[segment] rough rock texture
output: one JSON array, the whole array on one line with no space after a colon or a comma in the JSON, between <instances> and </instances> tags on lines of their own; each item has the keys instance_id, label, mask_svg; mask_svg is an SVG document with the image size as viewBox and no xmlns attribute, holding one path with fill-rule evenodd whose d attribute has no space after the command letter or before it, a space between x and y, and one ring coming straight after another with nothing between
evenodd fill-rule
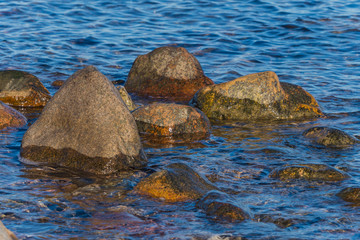
<instances>
[{"instance_id":1,"label":"rough rock texture","mask_svg":"<svg viewBox=\"0 0 360 240\"><path fill-rule=\"evenodd\" d=\"M50 99L49 91L45 88L38 78L28 73L22 71L12 70L6 70L4 71L0 71L0 101L1 101L12 106L25 107L41 107L45 106Z\"/></svg>"},{"instance_id":2,"label":"rough rock texture","mask_svg":"<svg viewBox=\"0 0 360 240\"><path fill-rule=\"evenodd\" d=\"M122 99L128 108L130 112L131 111L135 110L138 106L132 101L131 97L126 90L125 87L121 86L117 87L117 88L119 91L120 95Z\"/></svg>"},{"instance_id":3,"label":"rough rock texture","mask_svg":"<svg viewBox=\"0 0 360 240\"><path fill-rule=\"evenodd\" d=\"M9 230L5 227L1 221L0 222L0 239L3 240L15 240L19 239L14 235L14 233Z\"/></svg>"},{"instance_id":4,"label":"rough rock texture","mask_svg":"<svg viewBox=\"0 0 360 240\"><path fill-rule=\"evenodd\" d=\"M174 163L169 165L163 170L152 174L148 177L142 180L135 188L138 193L160 199L164 199L165 201L172 202L195 200L200 198L209 191L217 188L212 185L206 180L188 166L184 164L180 163Z\"/></svg>"},{"instance_id":5,"label":"rough rock texture","mask_svg":"<svg viewBox=\"0 0 360 240\"><path fill-rule=\"evenodd\" d=\"M46 106L37 121L28 129L23 138L21 149L21 157L34 162L47 163L73 168L97 174L109 174L117 171L144 167L147 160L142 148L136 124L134 119L122 100L118 91L110 81L93 66L88 66L72 75Z\"/></svg>"},{"instance_id":6,"label":"rough rock texture","mask_svg":"<svg viewBox=\"0 0 360 240\"><path fill-rule=\"evenodd\" d=\"M211 126L207 117L199 110L186 105L161 103L155 103L137 109L132 113L135 119L139 130L141 132L159 136L168 136L185 134L189 134L204 137L209 134Z\"/></svg>"},{"instance_id":7,"label":"rough rock texture","mask_svg":"<svg viewBox=\"0 0 360 240\"><path fill-rule=\"evenodd\" d=\"M312 180L323 181L340 181L345 179L349 177L346 173L341 172L341 171L323 164L299 164L297 165L289 165L276 169L270 173L270 177L274 178L278 178L283 181L286 181L294 179Z\"/></svg>"},{"instance_id":8,"label":"rough rock texture","mask_svg":"<svg viewBox=\"0 0 360 240\"><path fill-rule=\"evenodd\" d=\"M140 96L162 98L178 101L189 101L199 89L205 86L214 84L213 81L205 76L198 60L184 48L180 47L160 47L147 54L137 57L130 71L126 82L125 87L129 93L134 93Z\"/></svg>"},{"instance_id":9,"label":"rough rock texture","mask_svg":"<svg viewBox=\"0 0 360 240\"><path fill-rule=\"evenodd\" d=\"M64 80L55 80L54 83L53 81L51 85L56 88L60 88L65 82Z\"/></svg>"},{"instance_id":10,"label":"rough rock texture","mask_svg":"<svg viewBox=\"0 0 360 240\"><path fill-rule=\"evenodd\" d=\"M336 195L340 197L345 201L353 203L360 204L360 188L358 187L348 187L339 192L339 193Z\"/></svg>"},{"instance_id":11,"label":"rough rock texture","mask_svg":"<svg viewBox=\"0 0 360 240\"><path fill-rule=\"evenodd\" d=\"M26 124L26 119L21 113L14 109L8 106L0 101L0 130L4 129L8 127L20 127Z\"/></svg>"},{"instance_id":12,"label":"rough rock texture","mask_svg":"<svg viewBox=\"0 0 360 240\"><path fill-rule=\"evenodd\" d=\"M205 113L211 119L228 120L245 120L268 119L296 119L323 116L315 99L308 93L300 87L292 84L284 83L280 83L277 76L274 72L268 71L244 76L228 82L205 87L199 90L190 103L197 107Z\"/></svg>"},{"instance_id":13,"label":"rough rock texture","mask_svg":"<svg viewBox=\"0 0 360 240\"><path fill-rule=\"evenodd\" d=\"M354 144L359 142L359 141L346 133L338 129L325 127L314 127L307 130L303 133L303 136L311 140L316 143L327 147L344 148L352 146Z\"/></svg>"},{"instance_id":14,"label":"rough rock texture","mask_svg":"<svg viewBox=\"0 0 360 240\"><path fill-rule=\"evenodd\" d=\"M209 192L201 199L196 203L197 207L204 210L208 216L215 220L220 221L239 222L249 218L249 215L244 210L240 208L230 196L225 193L214 190Z\"/></svg>"}]
</instances>

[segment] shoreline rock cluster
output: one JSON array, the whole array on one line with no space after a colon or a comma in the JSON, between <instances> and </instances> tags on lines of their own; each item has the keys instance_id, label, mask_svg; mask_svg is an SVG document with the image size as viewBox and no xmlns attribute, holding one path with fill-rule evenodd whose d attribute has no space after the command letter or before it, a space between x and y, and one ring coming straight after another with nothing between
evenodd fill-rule
<instances>
[{"instance_id":1,"label":"shoreline rock cluster","mask_svg":"<svg viewBox=\"0 0 360 240\"><path fill-rule=\"evenodd\" d=\"M166 137L189 136L188 141L196 139L204 139L211 134L211 121L222 120L301 120L325 117L314 97L299 86L288 83L280 82L276 73L270 71L247 75L225 83L216 84L205 75L197 59L183 48L161 47L136 59L129 73L125 86L117 87L93 66L88 66L76 72L64 82L55 82L60 88L51 99L48 91L35 76L21 71L0 71L0 102L0 124L0 130L10 127L20 127L26 124L26 117L11 107L44 107L40 116L29 128L23 137L20 155L28 162L66 167L101 175L136 169L141 169L147 166L147 157L142 146L140 135L150 135L155 138ZM250 214L245 211L228 196L206 180L188 166L180 163L173 163L141 180L133 190L138 194L172 202L181 201L198 201L197 206L211 216L221 220L232 221L242 221L250 218ZM284 166L274 170L269 176L284 181L300 179L311 181L342 181L350 176L328 166L320 164L301 164L292 166ZM322 127L316 127L303 132L304 138L326 147L348 147L360 142L340 130ZM160 102L142 106L134 103L128 93L142 97L155 99ZM342 197L346 200L355 197ZM354 191L347 191L354 196Z\"/></svg>"}]
</instances>

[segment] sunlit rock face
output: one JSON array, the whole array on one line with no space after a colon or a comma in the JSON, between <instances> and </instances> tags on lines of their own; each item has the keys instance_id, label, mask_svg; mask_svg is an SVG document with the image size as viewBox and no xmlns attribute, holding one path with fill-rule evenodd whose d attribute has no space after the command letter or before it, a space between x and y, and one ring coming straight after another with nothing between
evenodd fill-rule
<instances>
[{"instance_id":1,"label":"sunlit rock face","mask_svg":"<svg viewBox=\"0 0 360 240\"><path fill-rule=\"evenodd\" d=\"M135 121L122 99L118 91L110 81L93 66L88 66L72 75L55 95L47 105L38 119L28 130L23 137L21 149L21 157L32 162L52 164L76 169L97 174L108 174L123 170L145 167L147 160L143 150Z\"/></svg>"}]
</instances>

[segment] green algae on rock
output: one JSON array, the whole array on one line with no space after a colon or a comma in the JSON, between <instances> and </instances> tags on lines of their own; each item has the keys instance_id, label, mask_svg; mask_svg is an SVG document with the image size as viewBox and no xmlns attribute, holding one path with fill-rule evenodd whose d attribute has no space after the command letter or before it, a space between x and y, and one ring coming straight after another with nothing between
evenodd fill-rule
<instances>
[{"instance_id":1,"label":"green algae on rock","mask_svg":"<svg viewBox=\"0 0 360 240\"><path fill-rule=\"evenodd\" d=\"M176 101L189 101L199 89L205 86L214 84L213 81L205 76L201 66L197 59L184 48L180 47L160 47L145 55L142 55L136 58L129 73L125 86L126 90L130 93L134 93L143 97L151 97L168 99Z\"/></svg>"},{"instance_id":2,"label":"green algae on rock","mask_svg":"<svg viewBox=\"0 0 360 240\"><path fill-rule=\"evenodd\" d=\"M174 163L169 165L164 169L160 171L156 172L139 182L137 186L135 187L135 191L142 195L146 195L155 198L164 200L170 202L174 202L195 200L200 198L208 192L208 191L218 189L210 183L191 168L185 164L181 163Z\"/></svg>"},{"instance_id":3,"label":"green algae on rock","mask_svg":"<svg viewBox=\"0 0 360 240\"><path fill-rule=\"evenodd\" d=\"M209 135L211 126L209 120L204 113L197 109L190 106L170 103L156 103L144 106L137 109L132 113L135 119L140 132L156 136L162 136L193 135L200 139Z\"/></svg>"},{"instance_id":4,"label":"green algae on rock","mask_svg":"<svg viewBox=\"0 0 360 240\"><path fill-rule=\"evenodd\" d=\"M49 91L43 85L38 78L31 74L26 72L15 70L5 70L0 72L0 100L7 104L11 106L18 107L44 107L50 99Z\"/></svg>"},{"instance_id":5,"label":"green algae on rock","mask_svg":"<svg viewBox=\"0 0 360 240\"><path fill-rule=\"evenodd\" d=\"M26 117L16 110L8 106L2 102L0 100L0 130L4 129L8 127L19 127L24 126L27 122Z\"/></svg>"},{"instance_id":6,"label":"green algae on rock","mask_svg":"<svg viewBox=\"0 0 360 240\"><path fill-rule=\"evenodd\" d=\"M304 131L303 136L311 140L316 143L327 147L342 148L350 147L356 143L359 143L359 141L343 131L335 128L323 127L314 127Z\"/></svg>"},{"instance_id":7,"label":"green algae on rock","mask_svg":"<svg viewBox=\"0 0 360 240\"><path fill-rule=\"evenodd\" d=\"M277 178L283 181L287 181L297 179L305 180L312 181L310 180L321 181L341 181L345 179L349 178L349 175L341 171L331 167L324 164L298 164L296 165L287 165L279 168L272 171L269 176L272 178Z\"/></svg>"},{"instance_id":8,"label":"green algae on rock","mask_svg":"<svg viewBox=\"0 0 360 240\"><path fill-rule=\"evenodd\" d=\"M78 71L71 76L49 102L38 119L27 131L23 137L20 155L26 161L55 165L72 168L96 174L110 174L118 171L144 167L148 163L140 141L136 124L134 119L122 100L118 91L110 81L92 65Z\"/></svg>"},{"instance_id":9,"label":"green algae on rock","mask_svg":"<svg viewBox=\"0 0 360 240\"><path fill-rule=\"evenodd\" d=\"M247 120L270 119L297 119L318 117L323 115L315 99L308 93L300 87L292 84L284 83L280 83L277 75L274 72L268 71L266 72L256 73L247 75L228 82L205 87L199 90L195 95L190 104L196 106L206 114L210 119L221 120Z\"/></svg>"},{"instance_id":10,"label":"green algae on rock","mask_svg":"<svg viewBox=\"0 0 360 240\"><path fill-rule=\"evenodd\" d=\"M130 111L131 111L135 110L138 106L132 101L131 97L126 90L125 87L121 86L118 86L117 88L119 91L121 97L125 104L129 110Z\"/></svg>"},{"instance_id":11,"label":"green algae on rock","mask_svg":"<svg viewBox=\"0 0 360 240\"><path fill-rule=\"evenodd\" d=\"M228 194L215 190L210 191L204 196L196 203L196 207L204 210L207 216L211 217L214 221L236 222L240 222L245 220L249 218L249 214L242 209Z\"/></svg>"}]
</instances>

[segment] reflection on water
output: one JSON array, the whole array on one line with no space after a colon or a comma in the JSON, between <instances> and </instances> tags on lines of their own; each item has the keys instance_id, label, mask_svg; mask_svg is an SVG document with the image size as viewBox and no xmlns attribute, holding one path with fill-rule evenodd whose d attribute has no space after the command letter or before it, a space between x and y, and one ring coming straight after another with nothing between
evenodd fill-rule
<instances>
[{"instance_id":1,"label":"reflection on water","mask_svg":"<svg viewBox=\"0 0 360 240\"><path fill-rule=\"evenodd\" d=\"M18 129L10 129L0 132L0 220L21 239L98 239L145 238L204 239L216 236L221 239L233 236L242 236L248 239L359 239L360 224L358 207L344 202L336 194L346 187L360 185L360 161L359 146L341 150L315 146L302 137L302 131L315 126L329 126L339 128L352 135L360 135L360 100L359 96L360 86L360 30L359 0L275 1L257 0L235 1L173 1L143 0L135 1L79 0L58 2L29 0L25 1L0 1L0 69L17 69L27 71L39 77L53 95L57 89L50 85L54 80L63 80L85 65L93 64L111 80L123 83L136 57L163 45L182 46L197 57L206 75L219 84L246 74L269 70L276 71L281 81L300 85L316 97L327 117L317 120L294 122L213 122L211 135L204 139L194 139L191 143L178 139L155 139L143 135L143 143L149 159L148 168L143 171L130 172L107 177L98 177L65 169L53 168L49 166L29 166L19 161L19 151L22 137L28 126ZM137 195L132 189L141 179L173 162L186 163L249 209L251 220L228 224L213 222L191 202L171 204ZM339 183L293 181L283 182L267 177L273 169L283 164L316 163L327 164L346 172L352 177ZM29 119L30 126L40 114L37 110L20 109Z\"/></svg>"}]
</instances>

